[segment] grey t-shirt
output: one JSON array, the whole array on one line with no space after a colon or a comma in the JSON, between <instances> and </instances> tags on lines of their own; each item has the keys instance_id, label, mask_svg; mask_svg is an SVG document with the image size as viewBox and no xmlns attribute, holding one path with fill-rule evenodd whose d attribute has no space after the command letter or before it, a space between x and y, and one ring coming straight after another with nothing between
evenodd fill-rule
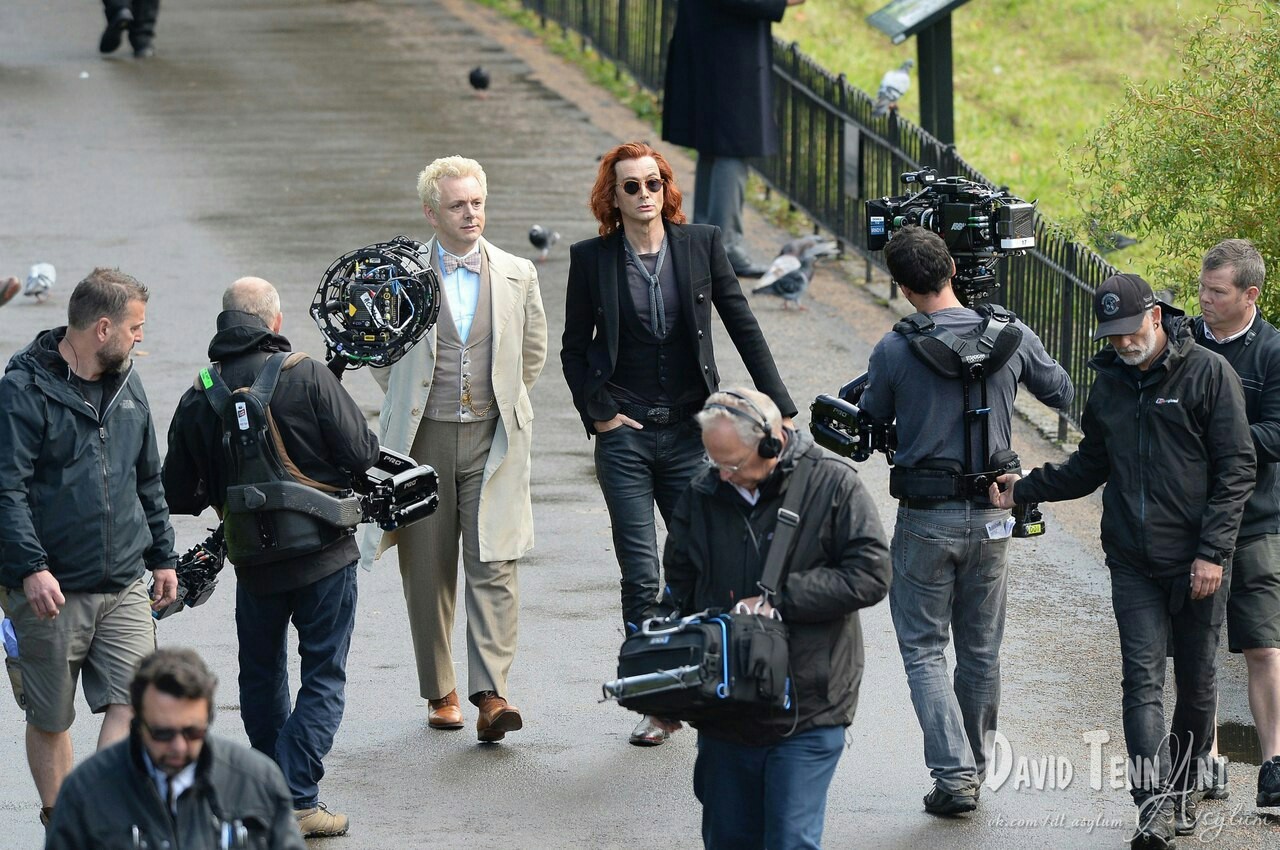
<instances>
[{"instance_id":1,"label":"grey t-shirt","mask_svg":"<svg viewBox=\"0 0 1280 850\"><path fill-rule=\"evenodd\" d=\"M962 380L941 378L911 351L907 337L891 331L875 346L868 365L869 380L859 406L878 421L895 419L899 445L893 463L902 467L927 466L930 460L947 459L964 464L964 397ZM1065 370L1047 353L1038 337L1021 321L1014 322L1023 333L1019 347L1006 364L986 379L990 452L1010 447L1010 420L1018 383L1023 383L1043 404L1060 409L1071 403L1075 391ZM930 314L935 324L959 335L976 328L984 319L972 309L959 307L940 310ZM982 451L981 422L971 426L973 458L985 467ZM971 386L970 407L981 406L981 383Z\"/></svg>"}]
</instances>

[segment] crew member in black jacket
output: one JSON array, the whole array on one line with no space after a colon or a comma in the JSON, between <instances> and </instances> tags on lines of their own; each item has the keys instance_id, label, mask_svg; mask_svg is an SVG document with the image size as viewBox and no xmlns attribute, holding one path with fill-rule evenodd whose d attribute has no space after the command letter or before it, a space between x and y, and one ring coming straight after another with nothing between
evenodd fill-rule
<instances>
[{"instance_id":1,"label":"crew member in black jacket","mask_svg":"<svg viewBox=\"0 0 1280 850\"><path fill-rule=\"evenodd\" d=\"M682 616L709 609L730 609L740 602L764 615L775 609L788 626L793 710L759 717L736 716L698 722L698 755L694 773L694 790L703 807L702 834L706 848L820 848L826 793L844 744L844 729L853 722L863 667L863 641L858 611L882 600L888 591L892 574L887 541L872 499L850 463L818 447L807 434L784 428L777 407L763 394L741 389L712 394L698 417L705 448L715 467L699 473L676 507L665 549L666 598ZM779 593L771 600L762 598L759 584L787 489L796 484L797 463L812 463Z\"/></svg>"},{"instance_id":2,"label":"crew member in black jacket","mask_svg":"<svg viewBox=\"0 0 1280 850\"><path fill-rule=\"evenodd\" d=\"M669 523L676 501L706 460L693 416L720 383L712 345L711 308L713 303L758 389L768 394L789 419L797 410L781 380L768 347L726 257L717 227L684 224L680 193L667 160L645 143L624 143L602 157L590 202L601 236L572 245L561 356L564 373L588 436L596 436L596 474L609 511L616 554L620 565L623 620L634 629L658 596L659 568L653 503ZM668 730L643 721L630 738L634 745L662 744Z\"/></svg>"},{"instance_id":3,"label":"crew member in black jacket","mask_svg":"<svg viewBox=\"0 0 1280 850\"><path fill-rule=\"evenodd\" d=\"M1101 541L1111 575L1113 605L1119 629L1123 667L1123 718L1132 795L1139 808L1139 828L1132 841L1135 848L1165 848L1173 840L1175 808L1178 834L1194 832L1196 816L1193 796L1213 742L1216 701L1215 659L1229 590L1223 576L1229 570L1244 507L1253 489L1255 457L1239 378L1223 358L1194 343L1190 319L1164 314L1149 285L1136 274L1118 274L1105 281L1095 293L1096 338L1110 341L1088 364L1097 373L1081 423L1083 437L1077 450L1062 465L1048 464L1022 479L1007 473L990 490L991 501L1007 508L1016 503L1068 500L1085 496L1104 484ZM1167 644L1172 646L1177 682L1177 700L1171 728L1166 734L1163 705Z\"/></svg>"},{"instance_id":4,"label":"crew member in black jacket","mask_svg":"<svg viewBox=\"0 0 1280 850\"><path fill-rule=\"evenodd\" d=\"M1257 478L1253 494L1246 505L1232 564L1227 619L1228 648L1232 653L1243 653L1248 673L1249 701L1261 747L1263 762L1258 778L1257 806L1280 806L1280 332L1264 318L1256 303L1265 279L1265 264L1257 248L1246 239L1230 239L1217 244L1203 258L1198 297L1202 313L1194 322L1194 338L1201 345L1224 356L1241 378L1252 439L1257 455ZM1220 780L1225 787L1225 770Z\"/></svg>"},{"instance_id":5,"label":"crew member in black jacket","mask_svg":"<svg viewBox=\"0 0 1280 850\"><path fill-rule=\"evenodd\" d=\"M237 566L236 622L239 645L241 714L251 745L279 762L291 791L300 828L305 835L341 835L348 830L348 816L329 811L318 799L323 760L332 746L345 706L346 661L357 606L356 565L359 555L354 535L345 532L334 539L317 539L307 553L256 566ZM320 490L348 489L379 457L378 439L369 431L359 407L325 366L299 353L287 358L269 407L281 445L294 466L294 479ZM196 386L184 393L171 423L164 472L165 491L173 512L197 515L211 505L221 511L230 485L233 473L223 448L223 425L197 377ZM283 322L278 294L268 281L248 276L228 287L208 355L225 384L232 389L251 386L272 354L292 351L289 341L279 334ZM286 637L290 620L297 631L302 674L296 703L289 702ZM293 541L295 551L304 550L306 541Z\"/></svg>"}]
</instances>

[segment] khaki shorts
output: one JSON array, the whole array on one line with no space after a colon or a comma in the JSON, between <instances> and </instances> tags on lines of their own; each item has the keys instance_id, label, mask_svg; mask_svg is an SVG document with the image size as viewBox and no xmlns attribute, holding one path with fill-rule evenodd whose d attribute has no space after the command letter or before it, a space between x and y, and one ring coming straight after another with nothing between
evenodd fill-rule
<instances>
[{"instance_id":1,"label":"khaki shorts","mask_svg":"<svg viewBox=\"0 0 1280 850\"><path fill-rule=\"evenodd\" d=\"M108 705L126 705L130 703L129 685L141 660L156 650L155 625L142 577L122 591L107 593L66 593L66 604L52 621L36 618L23 591L0 587L0 606L13 623L18 642L18 659L6 659L18 704L25 709L27 722L47 732L63 732L71 726L75 716L74 702L77 677L81 678L85 699L94 713L104 712Z\"/></svg>"},{"instance_id":2,"label":"khaki shorts","mask_svg":"<svg viewBox=\"0 0 1280 850\"><path fill-rule=\"evenodd\" d=\"M1231 581L1227 618L1228 648L1232 653L1239 653L1246 649L1280 647L1280 535L1264 535L1249 540L1238 546L1233 557Z\"/></svg>"}]
</instances>

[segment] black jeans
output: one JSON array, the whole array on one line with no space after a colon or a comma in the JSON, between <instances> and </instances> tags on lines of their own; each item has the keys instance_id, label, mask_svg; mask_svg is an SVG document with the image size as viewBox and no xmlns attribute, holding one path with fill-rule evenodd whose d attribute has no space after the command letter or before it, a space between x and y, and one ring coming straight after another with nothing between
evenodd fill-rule
<instances>
[{"instance_id":1,"label":"black jeans","mask_svg":"<svg viewBox=\"0 0 1280 850\"><path fill-rule=\"evenodd\" d=\"M104 0L104 12L109 23L119 9L130 8L134 19L129 30L129 41L134 50L150 45L154 38L160 0Z\"/></svg>"},{"instance_id":2,"label":"black jeans","mask_svg":"<svg viewBox=\"0 0 1280 850\"><path fill-rule=\"evenodd\" d=\"M678 500L696 473L706 465L706 458L699 428L692 419L670 426L647 425L642 431L625 425L595 436L596 474L610 514L615 552L621 569L621 596L624 622L638 627L647 610L659 598L660 576L656 528L653 509L655 502L665 521L669 521Z\"/></svg>"},{"instance_id":3,"label":"black jeans","mask_svg":"<svg viewBox=\"0 0 1280 850\"><path fill-rule=\"evenodd\" d=\"M1189 570L1174 578L1154 578L1132 568L1111 563L1113 606L1118 624L1123 664L1123 723L1128 752L1131 793L1139 807L1155 796L1195 789L1213 743L1216 708L1216 656L1229 593L1230 571L1225 569L1221 587L1212 597L1196 601L1190 598ZM1171 725L1166 733L1163 695L1167 657L1173 656L1177 698Z\"/></svg>"}]
</instances>

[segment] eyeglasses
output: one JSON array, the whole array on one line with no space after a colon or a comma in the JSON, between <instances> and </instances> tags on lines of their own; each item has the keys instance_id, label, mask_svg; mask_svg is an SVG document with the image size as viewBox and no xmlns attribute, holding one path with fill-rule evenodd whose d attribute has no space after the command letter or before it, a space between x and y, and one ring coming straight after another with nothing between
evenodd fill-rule
<instances>
[{"instance_id":1,"label":"eyeglasses","mask_svg":"<svg viewBox=\"0 0 1280 850\"><path fill-rule=\"evenodd\" d=\"M662 190L664 186L664 180L657 178L649 178L642 183L650 194L655 194ZM620 184L624 192L629 195L635 195L640 191L641 185L641 181L634 179L629 179Z\"/></svg>"},{"instance_id":2,"label":"eyeglasses","mask_svg":"<svg viewBox=\"0 0 1280 850\"><path fill-rule=\"evenodd\" d=\"M153 727L144 721L140 721L141 725L145 728L152 739L160 743L167 743L173 741L179 734L188 742L204 740L208 732L208 727L189 726L181 728Z\"/></svg>"},{"instance_id":3,"label":"eyeglasses","mask_svg":"<svg viewBox=\"0 0 1280 850\"><path fill-rule=\"evenodd\" d=\"M728 472L731 475L736 475L744 467L749 463L756 452L752 451L747 454L742 460L735 464L720 464L713 460L711 462L711 467L716 470Z\"/></svg>"}]
</instances>

